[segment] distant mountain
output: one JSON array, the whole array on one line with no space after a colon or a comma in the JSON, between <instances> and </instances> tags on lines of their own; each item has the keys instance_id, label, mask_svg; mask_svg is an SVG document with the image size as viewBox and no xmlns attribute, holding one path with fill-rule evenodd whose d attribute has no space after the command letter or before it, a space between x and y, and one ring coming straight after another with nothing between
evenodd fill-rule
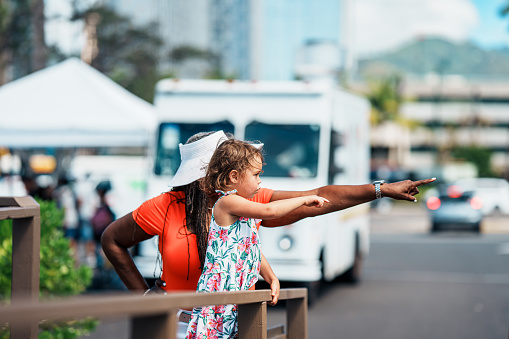
<instances>
[{"instance_id":1,"label":"distant mountain","mask_svg":"<svg viewBox=\"0 0 509 339\"><path fill-rule=\"evenodd\" d=\"M457 44L443 39L435 38L415 41L389 53L365 59L359 60L359 73L363 75L372 75L397 72L407 74L413 74L420 75L430 73L463 75L467 77L482 76L509 76L509 48L494 50L484 50L470 42Z\"/></svg>"}]
</instances>

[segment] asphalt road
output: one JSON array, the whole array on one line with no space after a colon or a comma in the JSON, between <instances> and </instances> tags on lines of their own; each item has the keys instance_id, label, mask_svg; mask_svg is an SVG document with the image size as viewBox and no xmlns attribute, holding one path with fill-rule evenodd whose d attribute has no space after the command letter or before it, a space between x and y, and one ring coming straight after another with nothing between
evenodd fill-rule
<instances>
[{"instance_id":1,"label":"asphalt road","mask_svg":"<svg viewBox=\"0 0 509 339\"><path fill-rule=\"evenodd\" d=\"M507 338L509 326L509 217L488 218L485 222L482 234L454 233L428 234L429 223L425 213L417 204L411 207L403 205L387 215L372 214L371 252L364 265L364 280L357 286L326 284L319 299L309 310L309 338L340 338L344 339L375 338L380 339L479 338ZM284 323L284 307L269 308L269 325Z\"/></svg>"}]
</instances>

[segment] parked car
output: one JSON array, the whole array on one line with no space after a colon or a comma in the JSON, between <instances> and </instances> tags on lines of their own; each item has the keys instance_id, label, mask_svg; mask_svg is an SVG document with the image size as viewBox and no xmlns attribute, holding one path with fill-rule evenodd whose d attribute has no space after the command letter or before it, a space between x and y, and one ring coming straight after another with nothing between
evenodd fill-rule
<instances>
[{"instance_id":1,"label":"parked car","mask_svg":"<svg viewBox=\"0 0 509 339\"><path fill-rule=\"evenodd\" d=\"M482 210L483 202L479 196L475 195L473 191L466 191L457 185L445 185L438 187L434 194L430 194L426 201L426 205L430 213L431 223L431 232L451 230L468 230L479 233L481 229L481 225L483 218Z\"/></svg>"},{"instance_id":2,"label":"parked car","mask_svg":"<svg viewBox=\"0 0 509 339\"><path fill-rule=\"evenodd\" d=\"M504 214L509 214L509 183L507 180L498 178L471 178L467 179L461 179L454 182L454 184L460 186L463 190L474 191L475 195L480 197L483 202L483 206L482 211L483 215Z\"/></svg>"}]
</instances>

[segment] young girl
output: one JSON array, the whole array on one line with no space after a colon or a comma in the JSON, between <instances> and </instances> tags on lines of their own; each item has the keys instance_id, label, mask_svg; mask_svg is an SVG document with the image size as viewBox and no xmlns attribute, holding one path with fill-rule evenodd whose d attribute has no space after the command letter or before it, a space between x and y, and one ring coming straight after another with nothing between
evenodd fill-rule
<instances>
[{"instance_id":1,"label":"young girl","mask_svg":"<svg viewBox=\"0 0 509 339\"><path fill-rule=\"evenodd\" d=\"M329 200L316 196L305 196L262 204L249 201L260 188L263 157L260 150L246 142L230 139L219 145L211 159L203 185L204 191L215 200L209 230L207 251L203 271L198 283L197 292L233 291L247 290L254 286L260 274L271 287L272 301L268 304L276 305L279 295L279 282L260 250L257 227L254 219L268 219L280 217L303 205L321 207ZM236 338L238 334L237 305L221 305L209 307L194 307L186 338Z\"/></svg>"}]
</instances>

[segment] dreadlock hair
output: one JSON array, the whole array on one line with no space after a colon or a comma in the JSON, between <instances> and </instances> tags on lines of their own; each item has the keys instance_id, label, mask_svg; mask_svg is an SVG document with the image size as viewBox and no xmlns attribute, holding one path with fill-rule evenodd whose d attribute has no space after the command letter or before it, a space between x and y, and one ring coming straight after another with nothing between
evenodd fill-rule
<instances>
[{"instance_id":1,"label":"dreadlock hair","mask_svg":"<svg viewBox=\"0 0 509 339\"><path fill-rule=\"evenodd\" d=\"M172 191L183 191L185 195L185 202L186 221L185 228L191 233L196 235L199 259L200 261L200 268L202 268L205 258L207 248L208 234L208 205L209 197L201 190L199 179L189 184L173 188ZM203 132L192 135L187 141L186 144L194 142L212 134L216 132ZM227 137L232 137L231 134L227 134ZM188 252L188 261L190 256Z\"/></svg>"},{"instance_id":2,"label":"dreadlock hair","mask_svg":"<svg viewBox=\"0 0 509 339\"><path fill-rule=\"evenodd\" d=\"M195 181L191 183L183 186L173 188L172 191L183 191L185 196L185 207L186 219L184 227L186 228L189 233L196 235L199 259L201 269L204 262L207 248L208 230L207 232L208 210L208 196L201 190L199 181Z\"/></svg>"},{"instance_id":3,"label":"dreadlock hair","mask_svg":"<svg viewBox=\"0 0 509 339\"><path fill-rule=\"evenodd\" d=\"M202 184L203 191L210 196L217 196L216 190L226 191L230 183L229 175L231 171L236 170L240 173L253 166L255 161L264 161L261 150L255 147L251 144L244 141L230 139L225 141L217 147L208 165L206 175Z\"/></svg>"}]
</instances>

